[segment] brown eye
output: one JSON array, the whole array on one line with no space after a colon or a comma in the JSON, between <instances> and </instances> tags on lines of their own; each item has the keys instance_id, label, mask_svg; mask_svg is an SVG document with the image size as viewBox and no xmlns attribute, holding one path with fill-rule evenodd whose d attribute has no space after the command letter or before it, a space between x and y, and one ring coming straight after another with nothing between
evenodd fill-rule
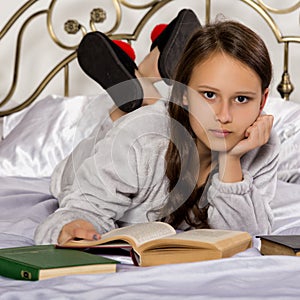
<instances>
[{"instance_id":1,"label":"brown eye","mask_svg":"<svg viewBox=\"0 0 300 300\"><path fill-rule=\"evenodd\" d=\"M248 97L244 96L237 96L235 100L236 102L241 103L247 103L249 101Z\"/></svg>"},{"instance_id":2,"label":"brown eye","mask_svg":"<svg viewBox=\"0 0 300 300\"><path fill-rule=\"evenodd\" d=\"M215 99L215 93L213 92L204 92L203 94L205 98L210 99Z\"/></svg>"}]
</instances>

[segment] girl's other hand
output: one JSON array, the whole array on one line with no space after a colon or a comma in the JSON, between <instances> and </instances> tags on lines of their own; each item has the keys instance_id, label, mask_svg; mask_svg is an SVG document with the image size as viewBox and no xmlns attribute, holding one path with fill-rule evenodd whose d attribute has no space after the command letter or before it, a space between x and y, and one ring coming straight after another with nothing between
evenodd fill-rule
<instances>
[{"instance_id":1,"label":"girl's other hand","mask_svg":"<svg viewBox=\"0 0 300 300\"><path fill-rule=\"evenodd\" d=\"M254 123L246 130L245 135L245 139L242 140L228 152L229 155L241 157L241 156L250 151L267 143L270 137L271 130L273 125L273 121L274 117L271 115L260 115Z\"/></svg>"},{"instance_id":2,"label":"girl's other hand","mask_svg":"<svg viewBox=\"0 0 300 300\"><path fill-rule=\"evenodd\" d=\"M89 240L97 240L101 238L101 236L96 230L94 226L94 225L87 221L81 219L77 219L63 226L63 227L58 238L58 245L62 245L71 240L75 238L79 238Z\"/></svg>"},{"instance_id":3,"label":"girl's other hand","mask_svg":"<svg viewBox=\"0 0 300 300\"><path fill-rule=\"evenodd\" d=\"M237 182L242 180L243 176L240 159L244 154L250 151L267 143L269 139L273 123L273 116L269 115L260 115L257 119L245 132L245 138L236 144L232 149L227 152L219 152L219 177L221 181L226 182Z\"/></svg>"}]
</instances>

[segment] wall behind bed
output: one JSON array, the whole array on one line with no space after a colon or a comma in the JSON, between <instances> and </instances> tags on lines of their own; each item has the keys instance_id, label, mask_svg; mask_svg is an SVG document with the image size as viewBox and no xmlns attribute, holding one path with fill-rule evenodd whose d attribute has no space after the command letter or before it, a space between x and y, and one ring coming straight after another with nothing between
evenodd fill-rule
<instances>
[{"instance_id":1,"label":"wall behind bed","mask_svg":"<svg viewBox=\"0 0 300 300\"><path fill-rule=\"evenodd\" d=\"M39 17L29 25L23 37L23 42L20 59L19 82L12 99L17 103L30 95L45 75L61 60L62 56L66 56L71 51L59 48L50 38L47 31L45 17ZM271 95L278 97L277 86L280 81L283 68L283 44L278 44L271 30L264 20L251 8L240 0L212 0L211 19L222 18L221 13L224 17L239 20L252 28L264 38L269 49L274 67L274 77L271 88ZM67 45L74 46L79 42L82 36L81 31L74 35L68 35L64 30L64 22L69 19L76 19L89 30L90 11L94 8L100 7L105 9L107 16L105 22L96 25L98 30L107 31L112 27L115 21L115 10L111 0L59 0L56 4L53 16L54 31ZM202 23L205 23L205 0L174 0L163 7L152 17L142 31L138 41L132 43L136 51L137 57L136 62L138 63L150 48L150 40L149 35L151 30L157 23L170 21L182 7L190 7L196 12ZM48 8L50 0L39 0L31 7L9 31L0 43L0 96L1 100L7 93L12 81L15 54L16 34L23 20L36 11ZM100 87L86 76L82 72L75 61L70 64L70 96L81 94L89 95L99 93ZM300 103L300 44L290 45L289 72L295 89L289 98ZM279 24L283 35L300 35L299 14L300 7L292 13L285 15L272 15ZM13 13L27 1L21 0L0 0L0 26L1 30ZM133 11L123 6L123 16L120 33L131 32L145 10ZM49 94L63 94L63 73L55 78L37 98L42 98ZM275 0L265 0L266 4L279 8L289 7L300 1L294 0L279 1ZM150 0L127 0L128 3L139 5L152 2Z\"/></svg>"}]
</instances>

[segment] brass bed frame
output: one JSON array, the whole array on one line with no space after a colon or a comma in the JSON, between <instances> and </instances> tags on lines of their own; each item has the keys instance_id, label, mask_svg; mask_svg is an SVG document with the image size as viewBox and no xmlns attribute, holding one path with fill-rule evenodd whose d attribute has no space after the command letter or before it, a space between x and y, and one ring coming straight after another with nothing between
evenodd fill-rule
<instances>
[{"instance_id":1,"label":"brass bed frame","mask_svg":"<svg viewBox=\"0 0 300 300\"><path fill-rule=\"evenodd\" d=\"M53 13L58 0L48 0L45 9L41 9L33 13L26 18L19 30L14 51L15 53L13 75L12 81L8 92L0 101L0 117L6 116L23 109L29 105L35 100L54 77L59 73L64 72L64 95L69 96L69 65L76 57L76 51L77 45L69 46L59 39L55 32L53 24ZM41 16L45 17L48 32L53 42L59 47L68 51L68 55L63 58L41 81L34 91L30 95L27 99L22 100L19 104L6 110L2 108L12 99L19 81L19 73L21 49L24 33L31 22ZM111 39L122 39L131 42L137 40L143 28L149 19L159 10L164 6L169 3L177 0L149 0L148 3L142 5L132 4L125 0L111 0L116 13L116 19L113 25L106 33ZM293 90L289 72L289 59L290 49L289 45L292 43L300 43L300 36L283 36L277 24L272 16L274 14L286 14L300 10L300 1L284 9L277 9L269 6L264 2L267 0L236 0L246 4L256 11L265 21L271 29L279 43L283 44L283 69L281 82L278 84L277 89L283 99L288 100ZM77 34L79 31L83 35L90 31L96 31L98 24L106 21L106 11L102 8L97 7L91 11L89 25L86 27L75 20L67 20L64 24L64 30L69 34ZM124 8L136 10L147 10L131 33L118 33L120 26ZM7 33L14 25L19 20L21 16L37 3L42 1L34 0L29 0L15 12L0 31L0 44ZM211 7L213 2L218 0L203 0L205 3L205 22L209 24L211 17Z\"/></svg>"}]
</instances>

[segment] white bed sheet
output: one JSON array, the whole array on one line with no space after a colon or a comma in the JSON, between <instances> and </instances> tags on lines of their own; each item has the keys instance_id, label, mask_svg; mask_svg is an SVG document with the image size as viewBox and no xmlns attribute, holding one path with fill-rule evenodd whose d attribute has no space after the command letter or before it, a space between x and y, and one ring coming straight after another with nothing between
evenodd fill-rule
<instances>
[{"instance_id":1,"label":"white bed sheet","mask_svg":"<svg viewBox=\"0 0 300 300\"><path fill-rule=\"evenodd\" d=\"M123 261L116 274L82 275L61 277L38 282L26 282L0 277L0 299L131 299L228 299L299 299L300 261L298 257L276 256L261 256L258 249L254 247L232 258L194 263L167 265L144 268L132 266L128 257L113 257ZM48 190L49 184L49 178L38 179L30 178L5 177L0 179L0 248L29 245L33 244L33 234L36 227L46 216L56 209L57 205L56 200L52 198ZM300 186L291 183L279 182L276 198L272 205L275 213L275 232L279 232L300 234L300 207L299 203ZM258 240L254 238L255 246L259 245Z\"/></svg>"}]
</instances>

